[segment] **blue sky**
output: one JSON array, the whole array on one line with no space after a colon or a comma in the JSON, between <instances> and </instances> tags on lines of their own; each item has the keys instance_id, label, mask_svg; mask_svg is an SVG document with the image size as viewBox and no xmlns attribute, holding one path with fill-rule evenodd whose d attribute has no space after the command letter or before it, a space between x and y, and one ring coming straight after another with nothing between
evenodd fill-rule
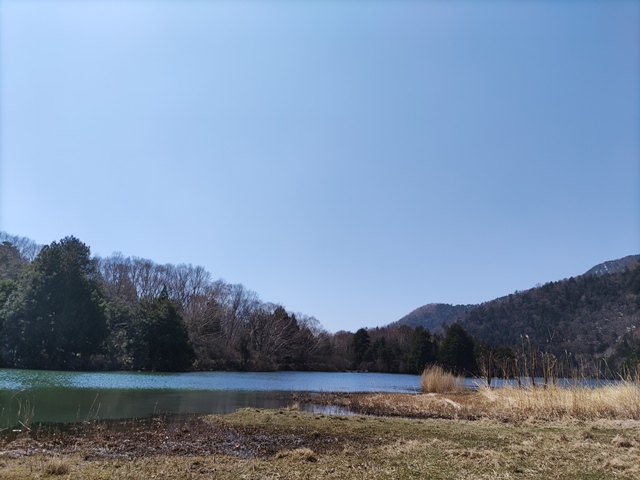
<instances>
[{"instance_id":1,"label":"blue sky","mask_svg":"<svg viewBox=\"0 0 640 480\"><path fill-rule=\"evenodd\" d=\"M163 263L203 265L213 276L254 289L264 301L281 302L288 310L314 316L330 331L388 324L425 303L475 304L542 283L581 274L596 263L640 252L640 2L234 1L66 1L0 0L0 229L44 244L74 234L103 257L117 251Z\"/></svg>"}]
</instances>

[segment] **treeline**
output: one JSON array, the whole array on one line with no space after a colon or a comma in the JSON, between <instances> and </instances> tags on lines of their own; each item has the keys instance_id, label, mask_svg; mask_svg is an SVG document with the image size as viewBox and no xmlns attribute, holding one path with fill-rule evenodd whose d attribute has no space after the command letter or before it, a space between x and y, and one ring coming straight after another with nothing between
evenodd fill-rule
<instances>
[{"instance_id":1,"label":"treeline","mask_svg":"<svg viewBox=\"0 0 640 480\"><path fill-rule=\"evenodd\" d=\"M328 333L323 331L315 318L288 313L282 306L261 301L256 293L242 286L211 279L211 275L201 267L186 265L159 265L150 260L116 254L105 258L91 257L89 247L76 238L70 237L40 248L27 239L2 234L0 250L0 353L4 365L14 367L76 369L140 369L144 370L229 369L321 368L329 349Z\"/></svg>"},{"instance_id":2,"label":"treeline","mask_svg":"<svg viewBox=\"0 0 640 480\"><path fill-rule=\"evenodd\" d=\"M475 356L479 351L476 347L477 343L459 324L453 323L447 330L445 336L433 335L421 325L414 329L408 326L392 326L367 330L363 328L349 335L353 369L381 372L421 373L427 365L439 364L448 370L457 374L474 376L480 372Z\"/></svg>"},{"instance_id":3,"label":"treeline","mask_svg":"<svg viewBox=\"0 0 640 480\"><path fill-rule=\"evenodd\" d=\"M89 247L73 236L41 247L24 238L0 233L0 360L7 367L62 369L126 369L168 371L197 370L321 370L328 371L361 370L418 374L427 364L440 361L454 369L471 373L475 368L469 359L460 360L465 354L473 356L473 343L455 344L448 335L434 338L425 328L390 327L331 334L323 329L317 319L303 314L289 312L281 305L261 301L257 294L241 285L213 279L204 268L190 265L161 265L146 259L115 254L104 258L91 256Z\"/></svg>"},{"instance_id":4,"label":"treeline","mask_svg":"<svg viewBox=\"0 0 640 480\"><path fill-rule=\"evenodd\" d=\"M73 236L42 247L27 239L0 232L0 366L25 368L181 371L186 370L311 370L330 371L361 370L394 373L419 373L428 365L437 363L458 374L511 377L561 375L611 375L636 369L640 361L640 338L635 327L640 319L640 268L631 268L622 273L599 276L592 275L549 284L476 307L437 335L424 328L393 324L386 327L328 333L314 317L288 311L281 305L262 301L257 294L241 285L214 279L202 266L161 264L146 259L115 254L104 258L91 256L89 247Z\"/></svg>"}]
</instances>

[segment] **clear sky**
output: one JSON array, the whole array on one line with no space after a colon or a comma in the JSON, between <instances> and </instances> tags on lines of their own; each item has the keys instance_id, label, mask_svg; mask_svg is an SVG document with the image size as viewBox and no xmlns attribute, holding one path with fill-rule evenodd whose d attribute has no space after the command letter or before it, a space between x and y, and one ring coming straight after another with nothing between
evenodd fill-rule
<instances>
[{"instance_id":1,"label":"clear sky","mask_svg":"<svg viewBox=\"0 0 640 480\"><path fill-rule=\"evenodd\" d=\"M386 325L425 303L475 304L543 283L581 274L597 263L640 252L640 2L582 1L167 1L0 0L0 230L47 244L73 234L103 257L117 251L163 263L203 265L213 276L255 290L263 300L282 304L289 310L315 316L328 331Z\"/></svg>"}]
</instances>

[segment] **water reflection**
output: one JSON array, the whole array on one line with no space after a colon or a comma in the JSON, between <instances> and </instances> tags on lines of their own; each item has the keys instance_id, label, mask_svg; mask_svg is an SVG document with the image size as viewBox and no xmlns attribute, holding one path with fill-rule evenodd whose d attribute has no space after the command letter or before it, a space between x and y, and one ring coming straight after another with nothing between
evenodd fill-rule
<instances>
[{"instance_id":1,"label":"water reflection","mask_svg":"<svg viewBox=\"0 0 640 480\"><path fill-rule=\"evenodd\" d=\"M245 373L227 372L198 372L177 374L116 372L68 372L0 369L0 429L15 425L19 422L52 422L63 423L102 419L142 418L157 414L214 414L230 413L244 407L263 408L284 408L292 405L291 392L417 392L419 388L419 377L410 375L396 375L365 373L292 372ZM341 408L302 403L300 407L304 412L341 414L349 412Z\"/></svg>"},{"instance_id":2,"label":"water reflection","mask_svg":"<svg viewBox=\"0 0 640 480\"><path fill-rule=\"evenodd\" d=\"M230 413L244 407L267 408L281 408L289 406L292 402L289 395L283 395L276 392L226 391L143 390L128 390L114 389L100 390L67 388L63 389L46 388L12 392L0 391L0 403L1 407L0 422L1 426L14 425L26 416L30 422L50 422L63 423L87 421L102 419L143 418L156 414L188 414Z\"/></svg>"},{"instance_id":3,"label":"water reflection","mask_svg":"<svg viewBox=\"0 0 640 480\"><path fill-rule=\"evenodd\" d=\"M102 419L143 418L158 414L219 414L230 413L242 408L283 408L292 406L292 392L404 392L417 393L420 388L420 377L411 375L360 373L293 372L244 373L228 372L199 372L175 374L163 373L100 372L68 372L0 369L0 429L31 422L53 422L66 423ZM349 414L348 410L341 407L317 405L310 402L300 402L299 407L303 411L322 414ZM583 380L558 379L560 386L581 386L594 387L607 382L587 379ZM505 380L494 379L491 386L518 385L517 380ZM465 384L468 388L476 388L484 382L479 379L466 379ZM536 385L543 385L543 379L536 379ZM526 383L530 379L520 379Z\"/></svg>"},{"instance_id":4,"label":"water reflection","mask_svg":"<svg viewBox=\"0 0 640 480\"><path fill-rule=\"evenodd\" d=\"M54 388L107 389L134 389L151 390L155 389L198 390L216 391L220 390L342 392L395 392L414 392L419 390L419 377L414 375L368 373L322 372L194 372L173 374L167 373L105 372L71 372L0 369L0 389L13 390L49 387Z\"/></svg>"}]
</instances>

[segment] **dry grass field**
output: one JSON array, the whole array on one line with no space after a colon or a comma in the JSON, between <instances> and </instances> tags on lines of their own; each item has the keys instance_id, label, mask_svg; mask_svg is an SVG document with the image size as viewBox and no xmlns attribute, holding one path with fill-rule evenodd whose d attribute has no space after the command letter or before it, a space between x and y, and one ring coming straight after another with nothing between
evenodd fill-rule
<instances>
[{"instance_id":1,"label":"dry grass field","mask_svg":"<svg viewBox=\"0 0 640 480\"><path fill-rule=\"evenodd\" d=\"M244 409L232 414L182 418L171 417L113 422L91 422L63 427L25 425L21 432L0 431L0 479L169 479L535 479L640 479L640 384L631 381L597 388L562 388L552 385L540 388L461 389L459 380L440 370L431 369L422 376L422 394L331 394L313 398L313 402L349 408L355 415L327 415L300 412L299 404L306 399L294 397L290 408L278 410Z\"/></svg>"},{"instance_id":2,"label":"dry grass field","mask_svg":"<svg viewBox=\"0 0 640 480\"><path fill-rule=\"evenodd\" d=\"M430 393L417 395L397 394L392 393L336 395L323 400L327 403L335 403L362 414L411 417L416 418L481 419L491 419L513 422L535 419L541 421L578 420L589 421L601 419L620 420L640 420L640 387L633 383L623 383L593 389L584 387L566 388L551 386L544 388L530 388L504 387L497 389L481 387L476 391L455 390L448 393Z\"/></svg>"},{"instance_id":3,"label":"dry grass field","mask_svg":"<svg viewBox=\"0 0 640 480\"><path fill-rule=\"evenodd\" d=\"M300 412L295 406L284 410L243 409L233 414L175 420L167 419L78 425L65 429L37 428L15 435L4 435L0 441L0 479L145 479L156 478L179 479L411 479L418 478L441 479L640 479L640 423L636 412L629 415L614 402L627 402L627 392L617 399L606 393L586 402L584 394L546 398L542 389L534 392L482 389L475 392L453 392L449 394L370 394L327 396L324 401L348 406L358 411L370 411L376 415L333 416ZM553 398L558 405L550 407Z\"/></svg>"}]
</instances>

